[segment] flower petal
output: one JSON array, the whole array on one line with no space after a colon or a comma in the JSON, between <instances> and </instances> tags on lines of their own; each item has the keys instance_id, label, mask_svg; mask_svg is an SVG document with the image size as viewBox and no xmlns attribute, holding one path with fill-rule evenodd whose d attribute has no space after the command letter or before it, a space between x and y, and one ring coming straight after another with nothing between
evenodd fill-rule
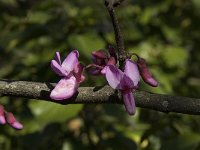
<instances>
[{"instance_id":1,"label":"flower petal","mask_svg":"<svg viewBox=\"0 0 200 150\"><path fill-rule=\"evenodd\" d=\"M58 63L56 60L52 60L51 63L51 67L55 72L56 73L60 76L66 76L67 77L70 72L66 72Z\"/></svg>"},{"instance_id":2,"label":"flower petal","mask_svg":"<svg viewBox=\"0 0 200 150\"><path fill-rule=\"evenodd\" d=\"M125 73L121 81L120 85L122 90L126 91L127 90L135 88L134 83L130 77L128 77Z\"/></svg>"},{"instance_id":3,"label":"flower petal","mask_svg":"<svg viewBox=\"0 0 200 150\"><path fill-rule=\"evenodd\" d=\"M60 54L61 53L57 52L55 54L55 60L59 63L57 64L61 65L61 61Z\"/></svg>"},{"instance_id":4,"label":"flower petal","mask_svg":"<svg viewBox=\"0 0 200 150\"><path fill-rule=\"evenodd\" d=\"M152 86L153 87L157 87L158 86L158 82L153 78L154 77L148 78L145 80L143 76L143 78L144 82Z\"/></svg>"},{"instance_id":5,"label":"flower petal","mask_svg":"<svg viewBox=\"0 0 200 150\"><path fill-rule=\"evenodd\" d=\"M0 124L5 124L6 122L4 114L4 108L1 104L0 107Z\"/></svg>"},{"instance_id":6,"label":"flower petal","mask_svg":"<svg viewBox=\"0 0 200 150\"><path fill-rule=\"evenodd\" d=\"M106 73L107 66L106 66L99 72L103 75L107 74Z\"/></svg>"},{"instance_id":7,"label":"flower petal","mask_svg":"<svg viewBox=\"0 0 200 150\"><path fill-rule=\"evenodd\" d=\"M133 82L135 87L136 86L137 86L140 79L139 71L136 63L130 60L131 59L126 59L126 62L124 72Z\"/></svg>"},{"instance_id":8,"label":"flower petal","mask_svg":"<svg viewBox=\"0 0 200 150\"><path fill-rule=\"evenodd\" d=\"M71 72L74 68L78 62L78 60L79 54L77 50L72 51L67 57L66 57L61 66L68 72Z\"/></svg>"},{"instance_id":9,"label":"flower petal","mask_svg":"<svg viewBox=\"0 0 200 150\"><path fill-rule=\"evenodd\" d=\"M78 83L83 83L81 82L85 81L85 76L83 75L81 75L81 77Z\"/></svg>"},{"instance_id":10,"label":"flower petal","mask_svg":"<svg viewBox=\"0 0 200 150\"><path fill-rule=\"evenodd\" d=\"M119 69L115 67L117 66L111 65L107 65L106 70L106 78L110 86L115 89L122 89L121 85L121 81L123 77L124 73Z\"/></svg>"},{"instance_id":11,"label":"flower petal","mask_svg":"<svg viewBox=\"0 0 200 150\"><path fill-rule=\"evenodd\" d=\"M77 91L78 85L78 84L75 77L73 76L69 77L71 78L64 78L59 81L55 87L51 92L50 97L55 100L62 100L67 99L73 96L76 91Z\"/></svg>"},{"instance_id":12,"label":"flower petal","mask_svg":"<svg viewBox=\"0 0 200 150\"><path fill-rule=\"evenodd\" d=\"M14 128L19 130L23 128L23 126L20 122L19 123L11 112L7 112L6 115L6 120L9 125Z\"/></svg>"},{"instance_id":13,"label":"flower petal","mask_svg":"<svg viewBox=\"0 0 200 150\"><path fill-rule=\"evenodd\" d=\"M128 115L134 115L135 113L135 106L136 108L134 98L132 93L130 89L130 91L122 92L124 104L125 107L127 112L130 114Z\"/></svg>"},{"instance_id":14,"label":"flower petal","mask_svg":"<svg viewBox=\"0 0 200 150\"><path fill-rule=\"evenodd\" d=\"M4 116L0 116L0 124L2 125L6 124L6 121Z\"/></svg>"},{"instance_id":15,"label":"flower petal","mask_svg":"<svg viewBox=\"0 0 200 150\"><path fill-rule=\"evenodd\" d=\"M12 127L18 130L19 130L23 129L23 125L19 122L17 121L12 124L10 124Z\"/></svg>"}]
</instances>

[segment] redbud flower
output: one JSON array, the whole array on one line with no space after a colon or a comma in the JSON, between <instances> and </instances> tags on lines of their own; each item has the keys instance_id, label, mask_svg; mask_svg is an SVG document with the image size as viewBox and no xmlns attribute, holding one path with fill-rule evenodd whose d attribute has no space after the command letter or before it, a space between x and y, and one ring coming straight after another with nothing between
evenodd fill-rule
<instances>
[{"instance_id":1,"label":"redbud flower","mask_svg":"<svg viewBox=\"0 0 200 150\"><path fill-rule=\"evenodd\" d=\"M50 97L55 100L60 100L67 99L73 96L75 92L76 92L78 88L80 83L84 81L85 77L82 75L83 67L79 62L78 60L79 54L77 50L74 50L68 55L62 63L61 62L60 56L59 52L56 52L55 58L56 59L51 61L51 67L58 75L62 77L62 78L51 92Z\"/></svg>"},{"instance_id":2,"label":"redbud flower","mask_svg":"<svg viewBox=\"0 0 200 150\"><path fill-rule=\"evenodd\" d=\"M142 58L138 57L138 59L137 63L140 74L145 83L146 83L154 87L157 87L158 85L158 83L153 77L146 64L145 60Z\"/></svg>"},{"instance_id":3,"label":"redbud flower","mask_svg":"<svg viewBox=\"0 0 200 150\"><path fill-rule=\"evenodd\" d=\"M4 114L4 108L1 104L0 107L0 124L5 124L6 122Z\"/></svg>"},{"instance_id":4,"label":"redbud flower","mask_svg":"<svg viewBox=\"0 0 200 150\"><path fill-rule=\"evenodd\" d=\"M134 98L132 92L132 90L137 88L139 80L140 80L139 75L137 64L129 59L126 59L125 65L124 72L123 72L115 66L113 65L107 65L105 73L106 78L109 84L112 88L117 89L121 91L125 107L128 113L131 115L135 114L135 103Z\"/></svg>"},{"instance_id":5,"label":"redbud flower","mask_svg":"<svg viewBox=\"0 0 200 150\"><path fill-rule=\"evenodd\" d=\"M15 129L18 129L19 130L23 128L23 126L20 122L19 123L11 112L6 112L5 114L7 123L12 127Z\"/></svg>"}]
</instances>

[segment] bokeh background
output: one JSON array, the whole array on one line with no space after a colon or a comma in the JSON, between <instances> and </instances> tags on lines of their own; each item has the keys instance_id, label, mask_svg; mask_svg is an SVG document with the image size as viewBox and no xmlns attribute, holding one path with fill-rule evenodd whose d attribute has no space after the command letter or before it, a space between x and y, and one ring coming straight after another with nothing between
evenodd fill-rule
<instances>
[{"instance_id":1,"label":"bokeh background","mask_svg":"<svg viewBox=\"0 0 200 150\"><path fill-rule=\"evenodd\" d=\"M109 150L196 150L200 150L200 116L195 116L171 113L167 114L150 110L138 108L135 116L131 117L127 114L122 105L71 105L63 106L52 103L20 98L1 97L0 103L4 105L6 109L13 112L24 125L24 129L20 131L16 131L8 126L0 126L0 150L43 150L47 149L52 150L75 150L79 149L84 150L90 149ZM60 51L63 59L71 50L78 49L80 53L80 59L83 64L87 64L91 62L91 55L92 50L107 49L109 44L115 45L113 30L109 16L103 4L103 0L0 0L0 77L6 79L23 80L43 82L59 82L59 77L50 69L50 60L53 58L56 51ZM126 50L130 52L135 52L143 57L147 60L149 66L155 77L160 83L158 88L152 88L146 85L142 81L140 86L142 90L158 93L194 97L200 97L200 4L200 0L126 0L121 7L117 9L117 13L125 40ZM106 85L105 79L101 77L92 77L85 73L87 80L80 86L85 86Z\"/></svg>"}]
</instances>

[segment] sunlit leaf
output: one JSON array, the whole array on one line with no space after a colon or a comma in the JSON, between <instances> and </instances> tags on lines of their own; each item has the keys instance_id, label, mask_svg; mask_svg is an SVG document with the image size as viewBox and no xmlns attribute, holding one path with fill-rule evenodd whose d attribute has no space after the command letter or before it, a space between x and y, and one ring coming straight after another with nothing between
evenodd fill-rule
<instances>
[{"instance_id":1,"label":"sunlit leaf","mask_svg":"<svg viewBox=\"0 0 200 150\"><path fill-rule=\"evenodd\" d=\"M168 47L163 51L162 55L165 62L169 67L179 66L183 66L186 62L188 57L186 50L180 47L174 47L170 46Z\"/></svg>"},{"instance_id":2,"label":"sunlit leaf","mask_svg":"<svg viewBox=\"0 0 200 150\"><path fill-rule=\"evenodd\" d=\"M62 105L53 103L45 102L30 102L29 105L30 108L35 117L35 121L39 123L41 127L42 126L43 126L50 123L57 122L61 123L66 121L71 118L77 115L80 110L82 109L82 105Z\"/></svg>"},{"instance_id":3,"label":"sunlit leaf","mask_svg":"<svg viewBox=\"0 0 200 150\"><path fill-rule=\"evenodd\" d=\"M28 22L33 23L39 23L43 24L47 22L51 17L51 15L49 15L49 14L45 12L41 12L37 11L38 12L30 12L28 15Z\"/></svg>"},{"instance_id":4,"label":"sunlit leaf","mask_svg":"<svg viewBox=\"0 0 200 150\"><path fill-rule=\"evenodd\" d=\"M90 33L86 33L88 34L76 35L72 35L68 40L69 44L75 49L81 50L80 51L81 55L86 57L89 58L90 58L91 53L92 51L101 49L105 47L105 44L103 40L97 35Z\"/></svg>"}]
</instances>

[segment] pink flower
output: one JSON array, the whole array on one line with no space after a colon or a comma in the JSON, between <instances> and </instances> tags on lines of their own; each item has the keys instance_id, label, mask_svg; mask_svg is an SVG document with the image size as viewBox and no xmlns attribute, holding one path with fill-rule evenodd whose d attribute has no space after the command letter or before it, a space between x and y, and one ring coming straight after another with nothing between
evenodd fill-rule
<instances>
[{"instance_id":1,"label":"pink flower","mask_svg":"<svg viewBox=\"0 0 200 150\"><path fill-rule=\"evenodd\" d=\"M139 77L139 73L138 69L137 64L129 59L126 59L125 65L124 72L123 72L115 66L113 65L107 65L105 73L106 78L109 84L112 88L117 89L121 91L125 107L128 113L131 115L135 114L135 103L134 98L132 92L132 90L137 88L138 87L138 83L140 79Z\"/></svg>"},{"instance_id":2,"label":"pink flower","mask_svg":"<svg viewBox=\"0 0 200 150\"><path fill-rule=\"evenodd\" d=\"M77 50L74 50L68 55L62 63L61 62L60 56L59 52L56 52L55 57L55 59L51 61L51 67L58 75L62 77L62 78L51 92L50 97L55 100L60 100L67 99L73 96L76 92L78 88L80 83L84 81L85 77L82 75L83 67L79 62L78 60L79 54Z\"/></svg>"}]
</instances>

